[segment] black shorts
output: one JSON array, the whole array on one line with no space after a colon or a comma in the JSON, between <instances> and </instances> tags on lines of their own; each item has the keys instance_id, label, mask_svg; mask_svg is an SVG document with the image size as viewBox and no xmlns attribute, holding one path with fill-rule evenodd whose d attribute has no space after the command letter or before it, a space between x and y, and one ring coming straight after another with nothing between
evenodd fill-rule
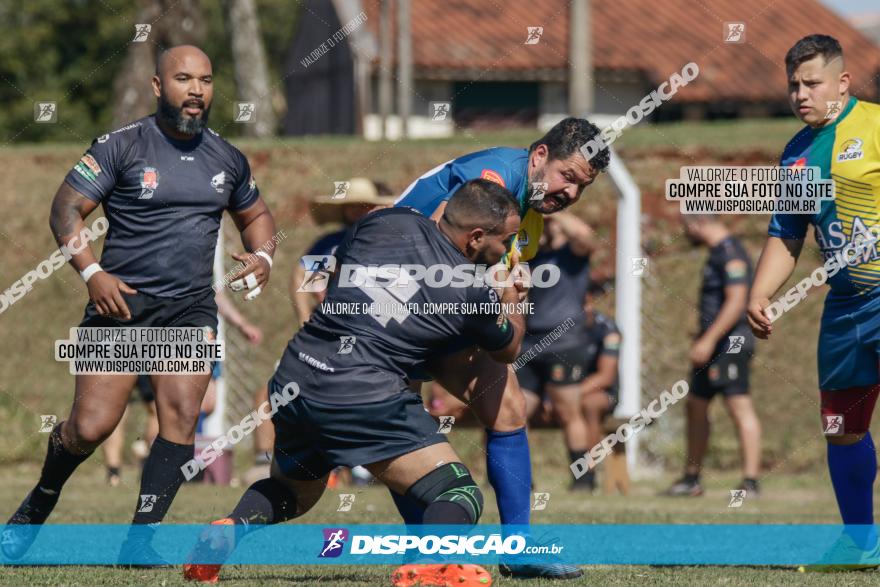
<instances>
[{"instance_id":1,"label":"black shorts","mask_svg":"<svg viewBox=\"0 0 880 587\"><path fill-rule=\"evenodd\" d=\"M542 396L547 384L562 385L572 385L582 382L589 374L584 349L580 347L556 351L549 349L544 351L517 369L516 374L520 387Z\"/></svg>"},{"instance_id":2,"label":"black shorts","mask_svg":"<svg viewBox=\"0 0 880 587\"><path fill-rule=\"evenodd\" d=\"M99 315L93 302L88 302L80 327L211 327L216 333L218 324L217 309L214 290L205 293L177 298L162 298L143 293L131 294L121 294L127 304L132 317L128 320Z\"/></svg>"},{"instance_id":3,"label":"black shorts","mask_svg":"<svg viewBox=\"0 0 880 587\"><path fill-rule=\"evenodd\" d=\"M738 354L722 353L709 364L699 369L693 369L690 392L696 396L709 400L719 393L726 397L730 396L747 394L749 389L749 375L751 355L751 351L744 349Z\"/></svg>"},{"instance_id":4,"label":"black shorts","mask_svg":"<svg viewBox=\"0 0 880 587\"><path fill-rule=\"evenodd\" d=\"M281 470L287 477L298 480L320 479L337 466L351 467L369 464L406 454L425 447L447 441L446 435L438 433L439 423L425 410L421 397L407 389L391 399L368 404L336 405L321 404L299 396L279 409L272 419L275 427L274 457ZM281 387L270 380L270 393L281 393Z\"/></svg>"}]
</instances>

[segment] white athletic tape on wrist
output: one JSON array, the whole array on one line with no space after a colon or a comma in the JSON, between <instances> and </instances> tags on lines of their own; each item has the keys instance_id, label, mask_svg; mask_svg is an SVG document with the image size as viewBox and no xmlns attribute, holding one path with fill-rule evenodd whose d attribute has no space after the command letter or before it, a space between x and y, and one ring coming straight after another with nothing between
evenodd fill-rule
<instances>
[{"instance_id":1,"label":"white athletic tape on wrist","mask_svg":"<svg viewBox=\"0 0 880 587\"><path fill-rule=\"evenodd\" d=\"M260 295L261 291L262 291L260 286L257 286L257 287L248 293L245 297L245 301L251 301L255 299L256 297Z\"/></svg>"},{"instance_id":2,"label":"white athletic tape on wrist","mask_svg":"<svg viewBox=\"0 0 880 587\"><path fill-rule=\"evenodd\" d=\"M270 267L270 269L273 265L273 260L271 256L267 253L263 251L257 251L256 255L264 258L268 263Z\"/></svg>"},{"instance_id":3,"label":"white athletic tape on wrist","mask_svg":"<svg viewBox=\"0 0 880 587\"><path fill-rule=\"evenodd\" d=\"M251 273L247 275L246 274L245 278L245 284L249 290L252 289L258 285L258 279L253 275L255 274Z\"/></svg>"},{"instance_id":4,"label":"white athletic tape on wrist","mask_svg":"<svg viewBox=\"0 0 880 587\"><path fill-rule=\"evenodd\" d=\"M87 283L90 278L96 273L104 271L101 266L97 263L92 263L79 273L83 280Z\"/></svg>"}]
</instances>

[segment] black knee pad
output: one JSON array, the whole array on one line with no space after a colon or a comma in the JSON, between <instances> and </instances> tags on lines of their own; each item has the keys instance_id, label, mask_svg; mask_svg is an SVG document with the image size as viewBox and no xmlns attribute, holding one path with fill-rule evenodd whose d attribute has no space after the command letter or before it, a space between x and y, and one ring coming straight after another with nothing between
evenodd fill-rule
<instances>
[{"instance_id":1,"label":"black knee pad","mask_svg":"<svg viewBox=\"0 0 880 587\"><path fill-rule=\"evenodd\" d=\"M472 478L466 466L461 463L449 463L439 467L418 480L407 490L406 495L415 499L426 508L433 503L442 501L454 503L462 507L467 513L470 523L475 524L481 516L483 504L483 497L481 491Z\"/></svg>"}]
</instances>

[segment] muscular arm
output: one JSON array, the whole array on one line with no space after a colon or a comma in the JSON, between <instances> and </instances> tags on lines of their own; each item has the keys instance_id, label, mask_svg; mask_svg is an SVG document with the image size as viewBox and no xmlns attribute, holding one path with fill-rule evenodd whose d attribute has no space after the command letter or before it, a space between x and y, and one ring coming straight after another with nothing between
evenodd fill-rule
<instances>
[{"instance_id":1,"label":"muscular arm","mask_svg":"<svg viewBox=\"0 0 880 587\"><path fill-rule=\"evenodd\" d=\"M52 202L49 224L57 243L63 247L67 247L71 255L70 263L79 272L97 261L89 243L81 240L85 225L84 220L99 204L85 197L65 182L61 185ZM89 296L100 315L117 317L128 320L132 317L122 294L135 294L136 291L114 276L101 271L89 277L87 284Z\"/></svg>"},{"instance_id":2,"label":"muscular arm","mask_svg":"<svg viewBox=\"0 0 880 587\"><path fill-rule=\"evenodd\" d=\"M269 262L261 256L253 254L257 251L262 251L270 256L274 256L276 243L274 239L275 231L275 224L271 213L262 198L258 198L253 204L244 210L236 211L229 210L231 215L241 236L241 240L247 254L233 253L232 258L242 263L243 267L238 270L229 277L229 281L235 286L235 282L250 274L257 280L256 286L245 297L246 301L254 299L268 282L271 269Z\"/></svg>"},{"instance_id":3,"label":"muscular arm","mask_svg":"<svg viewBox=\"0 0 880 587\"><path fill-rule=\"evenodd\" d=\"M251 252L264 249L270 256L274 255L275 244L272 238L276 231L273 217L262 198L258 198L254 204L241 211L229 211L241 235L241 239L246 251Z\"/></svg>"},{"instance_id":4,"label":"muscular arm","mask_svg":"<svg viewBox=\"0 0 880 587\"><path fill-rule=\"evenodd\" d=\"M760 338L766 339L772 331L772 324L763 311L769 304L769 300L790 277L794 270L803 245L803 239L784 239L770 236L765 244L759 260L748 306L747 316L751 327L755 335Z\"/></svg>"},{"instance_id":5,"label":"muscular arm","mask_svg":"<svg viewBox=\"0 0 880 587\"><path fill-rule=\"evenodd\" d=\"M59 246L68 247L72 255L70 260L71 264L77 271L81 271L91 264L96 263L97 259L92 250L90 243L81 241L80 237L85 227L85 219L98 207L98 203L85 197L65 182L59 188L52 202L49 222L54 238ZM81 248L80 252L73 252Z\"/></svg>"}]
</instances>

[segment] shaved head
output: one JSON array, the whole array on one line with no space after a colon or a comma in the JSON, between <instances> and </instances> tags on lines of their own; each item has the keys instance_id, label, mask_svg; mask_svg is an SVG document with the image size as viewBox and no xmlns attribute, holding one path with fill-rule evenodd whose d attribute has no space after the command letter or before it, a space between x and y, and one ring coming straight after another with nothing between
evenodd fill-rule
<instances>
[{"instance_id":1,"label":"shaved head","mask_svg":"<svg viewBox=\"0 0 880 587\"><path fill-rule=\"evenodd\" d=\"M180 139L192 138L206 128L213 96L213 73L210 59L200 48L190 45L183 45L168 48L160 54L157 60L156 73L153 79L153 89L158 101L157 119L164 131L173 137Z\"/></svg>"}]
</instances>

